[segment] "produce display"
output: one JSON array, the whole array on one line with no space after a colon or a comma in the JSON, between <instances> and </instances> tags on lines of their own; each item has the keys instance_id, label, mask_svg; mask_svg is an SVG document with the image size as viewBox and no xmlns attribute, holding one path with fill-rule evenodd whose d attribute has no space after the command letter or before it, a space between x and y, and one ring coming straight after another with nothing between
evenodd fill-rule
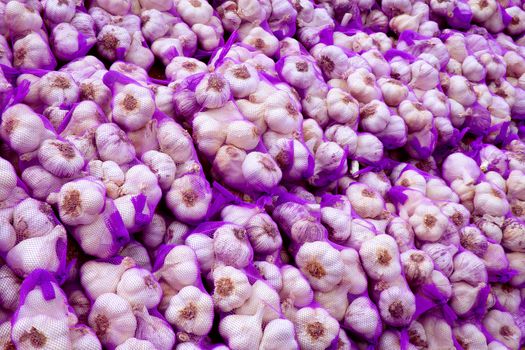
<instances>
[{"instance_id":1,"label":"produce display","mask_svg":"<svg viewBox=\"0 0 525 350\"><path fill-rule=\"evenodd\" d=\"M519 350L525 347L525 4L519 0L0 0L0 350L423 350Z\"/></svg>"}]
</instances>

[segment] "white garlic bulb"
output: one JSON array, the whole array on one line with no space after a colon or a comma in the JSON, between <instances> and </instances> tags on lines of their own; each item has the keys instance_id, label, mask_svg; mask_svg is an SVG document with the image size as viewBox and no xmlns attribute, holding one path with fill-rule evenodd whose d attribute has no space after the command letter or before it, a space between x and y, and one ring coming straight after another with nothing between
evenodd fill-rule
<instances>
[{"instance_id":1,"label":"white garlic bulb","mask_svg":"<svg viewBox=\"0 0 525 350\"><path fill-rule=\"evenodd\" d=\"M465 323L465 324L452 328L453 334L460 346L464 348L483 349L481 348L487 349L487 341L485 335L481 331L475 324L471 323Z\"/></svg>"},{"instance_id":2,"label":"white garlic bulb","mask_svg":"<svg viewBox=\"0 0 525 350\"><path fill-rule=\"evenodd\" d=\"M82 156L76 147L69 142L57 140L48 140L43 141L38 151L38 159L42 167L54 175L60 177L71 177L78 174L84 166L85 162Z\"/></svg>"},{"instance_id":3,"label":"white garlic bulb","mask_svg":"<svg viewBox=\"0 0 525 350\"><path fill-rule=\"evenodd\" d=\"M512 350L516 350L519 348L521 336L521 330L517 326L511 314L507 312L503 312L495 309L492 309L487 313L483 319L483 325L490 334L492 336L499 341Z\"/></svg>"},{"instance_id":4,"label":"white garlic bulb","mask_svg":"<svg viewBox=\"0 0 525 350\"><path fill-rule=\"evenodd\" d=\"M137 268L133 268L124 272L121 277L116 289L116 294L122 297L128 301L132 307L137 307L144 306L150 309L154 308L160 303L162 292L160 285L151 273L145 269Z\"/></svg>"},{"instance_id":5,"label":"white garlic bulb","mask_svg":"<svg viewBox=\"0 0 525 350\"><path fill-rule=\"evenodd\" d=\"M282 172L275 161L267 154L259 152L251 152L246 157L242 163L242 172L247 185L258 191L267 191L271 189L279 183L282 177Z\"/></svg>"},{"instance_id":6,"label":"white garlic bulb","mask_svg":"<svg viewBox=\"0 0 525 350\"><path fill-rule=\"evenodd\" d=\"M218 228L213 235L213 247L216 260L228 265L238 268L246 267L250 262L253 256L253 252L246 234L246 229L240 226L232 224L225 224Z\"/></svg>"},{"instance_id":7,"label":"white garlic bulb","mask_svg":"<svg viewBox=\"0 0 525 350\"><path fill-rule=\"evenodd\" d=\"M66 349L71 347L71 343L69 337L69 329L66 320L62 319L56 319L43 315L36 314L32 316L20 318L12 325L11 336L18 348L25 349L43 348L43 347L59 349Z\"/></svg>"},{"instance_id":8,"label":"white garlic bulb","mask_svg":"<svg viewBox=\"0 0 525 350\"><path fill-rule=\"evenodd\" d=\"M373 339L377 333L377 329L381 326L381 319L375 306L368 297L363 296L357 298L350 303L345 312L344 317L344 326L361 335L366 339Z\"/></svg>"},{"instance_id":9,"label":"white garlic bulb","mask_svg":"<svg viewBox=\"0 0 525 350\"><path fill-rule=\"evenodd\" d=\"M206 216L212 197L208 182L199 175L189 174L174 180L169 191L166 193L166 201L169 208L170 208L177 219L183 222L197 222L201 220Z\"/></svg>"},{"instance_id":10,"label":"white garlic bulb","mask_svg":"<svg viewBox=\"0 0 525 350\"><path fill-rule=\"evenodd\" d=\"M231 349L245 350L258 349L263 334L262 330L263 306L259 305L258 309L254 315L229 315L220 321L219 326L219 331L222 337L226 339L228 344Z\"/></svg>"},{"instance_id":11,"label":"white garlic bulb","mask_svg":"<svg viewBox=\"0 0 525 350\"><path fill-rule=\"evenodd\" d=\"M179 291L176 295L171 298L170 302L165 314L166 320L179 329L185 332L197 335L205 335L210 331L213 320L213 302L211 297L207 294L203 292L198 288L193 286L186 286Z\"/></svg>"},{"instance_id":12,"label":"white garlic bulb","mask_svg":"<svg viewBox=\"0 0 525 350\"><path fill-rule=\"evenodd\" d=\"M96 299L101 295L105 293L114 293L116 290L121 277L125 271L135 266L135 262L129 257L125 257L117 265L110 262L96 261L89 261L82 265L80 273L80 281L82 286L92 299Z\"/></svg>"},{"instance_id":13,"label":"white garlic bulb","mask_svg":"<svg viewBox=\"0 0 525 350\"><path fill-rule=\"evenodd\" d=\"M300 247L295 258L298 267L308 279L313 288L317 290L326 292L331 290L342 280L344 269L344 265L339 251L332 247L326 242L307 242Z\"/></svg>"},{"instance_id":14,"label":"white garlic bulb","mask_svg":"<svg viewBox=\"0 0 525 350\"><path fill-rule=\"evenodd\" d=\"M207 272L211 270L215 263L215 259L213 245L213 239L204 234L199 233L195 233L188 236L185 240L185 245L189 246L195 253L197 260L202 271Z\"/></svg>"},{"instance_id":15,"label":"white garlic bulb","mask_svg":"<svg viewBox=\"0 0 525 350\"><path fill-rule=\"evenodd\" d=\"M92 178L86 178L66 183L63 185L58 194L52 193L47 200L50 203L56 203L58 207L60 218L65 224L72 225L77 225L81 224L86 225L95 221L97 216L102 212L105 204L105 188L101 182Z\"/></svg>"},{"instance_id":16,"label":"white garlic bulb","mask_svg":"<svg viewBox=\"0 0 525 350\"><path fill-rule=\"evenodd\" d=\"M430 256L425 252L420 250L415 249L411 249L406 251L401 254L401 261L408 284L409 283L412 285L417 285L425 282L431 275L434 269L434 265L432 260Z\"/></svg>"},{"instance_id":17,"label":"white garlic bulb","mask_svg":"<svg viewBox=\"0 0 525 350\"><path fill-rule=\"evenodd\" d=\"M454 260L454 271L450 277L450 281L453 282L463 281L475 286L479 283L487 281L487 271L485 265L481 259L474 254L468 251L464 251L455 255Z\"/></svg>"},{"instance_id":18,"label":"white garlic bulb","mask_svg":"<svg viewBox=\"0 0 525 350\"><path fill-rule=\"evenodd\" d=\"M392 237L385 234L380 234L362 243L359 253L364 269L368 276L376 280L380 280L391 281L398 277L401 273L401 265L399 261L399 252L395 241Z\"/></svg>"},{"instance_id":19,"label":"white garlic bulb","mask_svg":"<svg viewBox=\"0 0 525 350\"><path fill-rule=\"evenodd\" d=\"M244 304L235 310L235 313L241 315L254 315L258 312L261 305L264 305L263 310L263 323L265 324L279 317L280 309L280 299L278 293L272 288L264 282L258 279L252 286L251 294Z\"/></svg>"},{"instance_id":20,"label":"white garlic bulb","mask_svg":"<svg viewBox=\"0 0 525 350\"><path fill-rule=\"evenodd\" d=\"M115 347L123 343L128 339L134 336L137 324L136 319L128 302L118 295L111 293L104 293L97 297L91 309L88 319L89 327L90 325L103 345L111 347Z\"/></svg>"},{"instance_id":21,"label":"white garlic bulb","mask_svg":"<svg viewBox=\"0 0 525 350\"><path fill-rule=\"evenodd\" d=\"M298 350L298 345L295 339L295 332L293 323L291 321L284 319L275 319L269 323L265 326L262 338L259 347L260 350L276 350L281 349Z\"/></svg>"},{"instance_id":22,"label":"white garlic bulb","mask_svg":"<svg viewBox=\"0 0 525 350\"><path fill-rule=\"evenodd\" d=\"M111 160L120 165L128 163L132 161L136 155L135 149L129 140L125 132L119 128L116 124L110 123L106 123L101 125L96 129L95 136L95 140L100 159L104 161Z\"/></svg>"},{"instance_id":23,"label":"white garlic bulb","mask_svg":"<svg viewBox=\"0 0 525 350\"><path fill-rule=\"evenodd\" d=\"M301 349L309 350L326 349L339 334L339 325L337 321L328 314L328 312L321 308L316 308L306 307L297 311L295 323L294 321L297 340Z\"/></svg>"},{"instance_id":24,"label":"white garlic bulb","mask_svg":"<svg viewBox=\"0 0 525 350\"><path fill-rule=\"evenodd\" d=\"M149 89L133 84L127 84L114 96L113 100L112 117L115 122L127 130L135 131L140 129L145 126L147 122L151 119L155 110L155 102Z\"/></svg>"},{"instance_id":25,"label":"white garlic bulb","mask_svg":"<svg viewBox=\"0 0 525 350\"><path fill-rule=\"evenodd\" d=\"M170 249L169 253L164 258L162 266L161 268L154 272L155 277L164 281L176 290L180 290L185 287L195 284L199 276L199 267L197 264L197 259L194 251L192 248L185 245L177 245Z\"/></svg>"},{"instance_id":26,"label":"white garlic bulb","mask_svg":"<svg viewBox=\"0 0 525 350\"><path fill-rule=\"evenodd\" d=\"M195 98L198 103L207 108L218 108L223 106L227 102L230 97L230 87L228 82L225 77L217 73L212 73L205 76L197 85L195 89Z\"/></svg>"},{"instance_id":27,"label":"white garlic bulb","mask_svg":"<svg viewBox=\"0 0 525 350\"><path fill-rule=\"evenodd\" d=\"M243 305L250 296L252 292L252 288L245 273L242 271L229 266L217 266L212 272L214 291L212 296L214 303L214 305L224 312L228 312Z\"/></svg>"},{"instance_id":28,"label":"white garlic bulb","mask_svg":"<svg viewBox=\"0 0 525 350\"><path fill-rule=\"evenodd\" d=\"M279 293L282 300L291 300L292 304L298 307L304 307L311 303L313 299L313 292L311 287L307 280L296 267L290 265L286 265L281 268L282 278L282 288Z\"/></svg>"},{"instance_id":29,"label":"white garlic bulb","mask_svg":"<svg viewBox=\"0 0 525 350\"><path fill-rule=\"evenodd\" d=\"M357 182L350 185L346 191L346 195L349 199L352 205L357 214L364 218L374 218L380 215L384 209L384 201L380 194L372 188L365 184Z\"/></svg>"}]
</instances>

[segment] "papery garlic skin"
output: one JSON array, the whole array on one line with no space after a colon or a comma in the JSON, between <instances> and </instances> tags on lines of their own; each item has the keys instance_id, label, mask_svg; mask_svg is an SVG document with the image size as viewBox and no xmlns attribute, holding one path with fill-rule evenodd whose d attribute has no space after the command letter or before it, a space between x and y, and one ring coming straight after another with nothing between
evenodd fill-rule
<instances>
[{"instance_id":1,"label":"papery garlic skin","mask_svg":"<svg viewBox=\"0 0 525 350\"><path fill-rule=\"evenodd\" d=\"M37 269L44 269L53 272L58 272L61 263L60 261L61 257L57 255L56 247L59 242L64 245L66 238L66 231L63 226L57 225L46 235L39 237L28 238L15 245L8 253L5 260L8 265L20 276L26 276L33 271Z\"/></svg>"},{"instance_id":2,"label":"papery garlic skin","mask_svg":"<svg viewBox=\"0 0 525 350\"><path fill-rule=\"evenodd\" d=\"M243 227L231 224L226 224L216 230L213 235L213 247L216 260L228 265L238 268L242 268L247 266L252 258L253 254L253 251L246 235L246 231Z\"/></svg>"},{"instance_id":3,"label":"papery garlic skin","mask_svg":"<svg viewBox=\"0 0 525 350\"><path fill-rule=\"evenodd\" d=\"M476 325L470 323L466 323L462 325L453 328L453 334L459 344L463 347L483 348L487 348L487 341L485 336L479 329Z\"/></svg>"},{"instance_id":4,"label":"papery garlic skin","mask_svg":"<svg viewBox=\"0 0 525 350\"><path fill-rule=\"evenodd\" d=\"M64 142L57 140L48 140L43 141L38 151L38 158L41 165L52 174L59 177L71 177L78 174L84 166L85 162L82 156L75 146L68 142Z\"/></svg>"},{"instance_id":5,"label":"papery garlic skin","mask_svg":"<svg viewBox=\"0 0 525 350\"><path fill-rule=\"evenodd\" d=\"M97 37L97 48L100 55L112 61L116 59L121 55L123 56L129 48L131 44L131 37L129 33L123 28L114 25L108 24L102 28Z\"/></svg>"},{"instance_id":6,"label":"papery garlic skin","mask_svg":"<svg viewBox=\"0 0 525 350\"><path fill-rule=\"evenodd\" d=\"M13 149L21 154L37 150L43 140L49 137L48 132L39 116L28 106L24 104L15 104L6 109L3 113L0 128L0 134L3 140L9 144Z\"/></svg>"},{"instance_id":7,"label":"papery garlic skin","mask_svg":"<svg viewBox=\"0 0 525 350\"><path fill-rule=\"evenodd\" d=\"M411 249L402 253L400 256L404 271L407 282L416 285L422 283L427 280L430 276L434 269L434 264L430 256L423 251L420 251L415 249Z\"/></svg>"},{"instance_id":8,"label":"papery garlic skin","mask_svg":"<svg viewBox=\"0 0 525 350\"><path fill-rule=\"evenodd\" d=\"M100 159L104 161L110 160L115 162L120 165L128 163L134 159L136 155L136 150L130 142L125 132L119 128L116 124L110 123L102 124L97 128L95 134L95 140Z\"/></svg>"}]
</instances>

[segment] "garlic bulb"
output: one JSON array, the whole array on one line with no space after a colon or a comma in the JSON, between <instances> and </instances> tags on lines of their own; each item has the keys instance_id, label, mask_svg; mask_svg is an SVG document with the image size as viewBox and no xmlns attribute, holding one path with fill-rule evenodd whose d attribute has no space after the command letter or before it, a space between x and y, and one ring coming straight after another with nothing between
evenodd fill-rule
<instances>
[{"instance_id":1,"label":"garlic bulb","mask_svg":"<svg viewBox=\"0 0 525 350\"><path fill-rule=\"evenodd\" d=\"M409 324L415 312L415 298L410 290L394 286L393 286L381 292L378 305L381 316L385 323L394 326L405 326Z\"/></svg>"},{"instance_id":2,"label":"garlic bulb","mask_svg":"<svg viewBox=\"0 0 525 350\"><path fill-rule=\"evenodd\" d=\"M431 257L434 265L440 271L447 276L450 276L454 270L453 257L457 250L453 246L449 246L438 243L429 243L424 245L420 248Z\"/></svg>"},{"instance_id":3,"label":"garlic bulb","mask_svg":"<svg viewBox=\"0 0 525 350\"><path fill-rule=\"evenodd\" d=\"M377 331L381 326L381 320L376 307L367 297L361 296L352 301L346 310L344 317L344 326L362 336L366 339L374 339L377 333Z\"/></svg>"},{"instance_id":4,"label":"garlic bulb","mask_svg":"<svg viewBox=\"0 0 525 350\"><path fill-rule=\"evenodd\" d=\"M197 335L204 335L208 333L211 328L213 320L213 302L211 297L194 286L186 286L179 291L176 295L171 298L170 302L165 314L166 320L179 329L185 332Z\"/></svg>"},{"instance_id":5,"label":"garlic bulb","mask_svg":"<svg viewBox=\"0 0 525 350\"><path fill-rule=\"evenodd\" d=\"M450 277L451 282L463 281L475 286L479 283L487 281L487 272L483 261L474 254L468 251L464 251L455 255L454 260L454 271Z\"/></svg>"},{"instance_id":6,"label":"garlic bulb","mask_svg":"<svg viewBox=\"0 0 525 350\"><path fill-rule=\"evenodd\" d=\"M213 245L213 239L204 234L196 233L187 237L185 241L185 245L189 246L194 251L201 270L205 272L209 272L215 263L215 259Z\"/></svg>"},{"instance_id":7,"label":"garlic bulb","mask_svg":"<svg viewBox=\"0 0 525 350\"><path fill-rule=\"evenodd\" d=\"M65 244L66 238L66 229L62 226L57 224L50 232L43 236L30 238L24 240L14 246L7 254L5 260L8 266L19 276L24 277L36 269L43 269L54 272L57 272L60 266L60 261L63 257L59 256L57 250L57 244Z\"/></svg>"},{"instance_id":8,"label":"garlic bulb","mask_svg":"<svg viewBox=\"0 0 525 350\"><path fill-rule=\"evenodd\" d=\"M164 350L172 350L175 343L175 334L170 325L163 319L153 316L148 313L147 309L143 308L142 310L135 310L134 312L137 322L137 326L135 334L135 338L146 340L155 346L155 349Z\"/></svg>"},{"instance_id":9,"label":"garlic bulb","mask_svg":"<svg viewBox=\"0 0 525 350\"><path fill-rule=\"evenodd\" d=\"M226 339L228 344L231 349L246 350L255 349L259 348L260 341L263 335L262 329L263 307L261 304L254 315L229 315L220 321L219 326L219 331L222 337Z\"/></svg>"},{"instance_id":10,"label":"garlic bulb","mask_svg":"<svg viewBox=\"0 0 525 350\"><path fill-rule=\"evenodd\" d=\"M273 263L269 262L272 259L268 258L267 261L255 261L253 264L261 276L267 284L278 292L280 292L283 285L281 272L278 266Z\"/></svg>"},{"instance_id":11,"label":"garlic bulb","mask_svg":"<svg viewBox=\"0 0 525 350\"><path fill-rule=\"evenodd\" d=\"M434 242L440 239L444 232L448 224L448 218L442 213L438 207L431 203L424 202L416 207L413 214L410 217L408 221L412 227L417 238L427 241Z\"/></svg>"},{"instance_id":12,"label":"garlic bulb","mask_svg":"<svg viewBox=\"0 0 525 350\"><path fill-rule=\"evenodd\" d=\"M102 346L94 331L88 326L80 323L69 328L69 336L73 349L87 348L95 350L101 350Z\"/></svg>"},{"instance_id":13,"label":"garlic bulb","mask_svg":"<svg viewBox=\"0 0 525 350\"><path fill-rule=\"evenodd\" d=\"M81 224L85 225L94 222L97 216L102 211L105 204L105 189L101 182L93 179L86 178L64 184L58 194L51 194L47 201L51 203L57 203L61 220L66 224L71 225L76 225Z\"/></svg>"},{"instance_id":14,"label":"garlic bulb","mask_svg":"<svg viewBox=\"0 0 525 350\"><path fill-rule=\"evenodd\" d=\"M101 295L107 293L114 293L123 274L127 270L134 267L135 263L131 258L125 257L117 265L110 262L98 261L89 261L82 265L80 273L80 281L82 286L92 299L96 299ZM125 301L127 305L129 303Z\"/></svg>"},{"instance_id":15,"label":"garlic bulb","mask_svg":"<svg viewBox=\"0 0 525 350\"><path fill-rule=\"evenodd\" d=\"M214 288L214 292L212 296L214 303L214 305L224 312L228 312L243 305L250 296L252 292L252 288L245 273L239 270L229 266L217 266L212 272Z\"/></svg>"},{"instance_id":16,"label":"garlic bulb","mask_svg":"<svg viewBox=\"0 0 525 350\"><path fill-rule=\"evenodd\" d=\"M290 265L286 265L281 268L283 286L279 293L281 300L290 300L292 304L298 307L304 307L311 303L313 299L313 292L311 287L307 280L296 267Z\"/></svg>"},{"instance_id":17,"label":"garlic bulb","mask_svg":"<svg viewBox=\"0 0 525 350\"><path fill-rule=\"evenodd\" d=\"M174 180L169 191L166 193L166 201L168 206L172 211L176 218L184 222L197 222L201 220L206 216L211 200L211 192L209 188L209 184L200 176L192 174L188 174Z\"/></svg>"},{"instance_id":18,"label":"garlic bulb","mask_svg":"<svg viewBox=\"0 0 525 350\"><path fill-rule=\"evenodd\" d=\"M465 324L452 328L453 334L460 346L464 348L487 348L487 341L485 335L481 331L475 324L469 323L465 323Z\"/></svg>"},{"instance_id":19,"label":"garlic bulb","mask_svg":"<svg viewBox=\"0 0 525 350\"><path fill-rule=\"evenodd\" d=\"M279 183L282 177L282 172L274 160L268 154L257 152L252 152L247 155L242 163L242 173L247 184L251 187L258 191L266 191L270 190Z\"/></svg>"},{"instance_id":20,"label":"garlic bulb","mask_svg":"<svg viewBox=\"0 0 525 350\"><path fill-rule=\"evenodd\" d=\"M240 226L232 224L226 224L216 229L213 235L213 247L216 260L228 265L238 268L246 267L252 259L253 253L244 228Z\"/></svg>"},{"instance_id":21,"label":"garlic bulb","mask_svg":"<svg viewBox=\"0 0 525 350\"><path fill-rule=\"evenodd\" d=\"M195 89L195 96L198 103L207 108L218 108L224 105L230 97L230 87L228 82L225 77L217 73L213 73L205 76L197 85Z\"/></svg>"},{"instance_id":22,"label":"garlic bulb","mask_svg":"<svg viewBox=\"0 0 525 350\"><path fill-rule=\"evenodd\" d=\"M511 314L507 312L503 312L495 309L492 309L487 313L483 319L483 325L490 334L492 336L499 341L512 350L516 350L519 348L521 335L521 331L515 323Z\"/></svg>"},{"instance_id":23,"label":"garlic bulb","mask_svg":"<svg viewBox=\"0 0 525 350\"><path fill-rule=\"evenodd\" d=\"M495 284L491 286L491 291L495 296L500 304L508 311L512 313L517 313L521 302L521 298L520 291L507 285L503 284Z\"/></svg>"},{"instance_id":24,"label":"garlic bulb","mask_svg":"<svg viewBox=\"0 0 525 350\"><path fill-rule=\"evenodd\" d=\"M331 290L342 280L344 269L344 265L339 251L332 247L327 242L307 242L300 247L296 257L296 262L298 267L308 279L313 288L317 290L326 292Z\"/></svg>"},{"instance_id":25,"label":"garlic bulb","mask_svg":"<svg viewBox=\"0 0 525 350\"><path fill-rule=\"evenodd\" d=\"M113 293L104 293L97 297L93 305L88 318L88 323L93 329L103 345L111 347L115 347L123 343L128 339L134 336L137 324L136 320L131 307L125 299Z\"/></svg>"},{"instance_id":26,"label":"garlic bulb","mask_svg":"<svg viewBox=\"0 0 525 350\"><path fill-rule=\"evenodd\" d=\"M39 97L42 102L49 106L69 106L76 102L79 96L79 88L69 73L59 72L50 72L41 77L38 84L39 90Z\"/></svg>"},{"instance_id":27,"label":"garlic bulb","mask_svg":"<svg viewBox=\"0 0 525 350\"><path fill-rule=\"evenodd\" d=\"M328 312L321 308L305 307L297 311L295 323L294 321L297 340L301 349L309 350L320 349L326 349L338 335L339 331L339 325L337 321L328 314Z\"/></svg>"},{"instance_id":28,"label":"garlic bulb","mask_svg":"<svg viewBox=\"0 0 525 350\"><path fill-rule=\"evenodd\" d=\"M367 184L359 182L355 182L349 186L346 192L347 197L349 198L353 208L362 218L376 218L383 212L384 206L384 201L381 195L375 190Z\"/></svg>"},{"instance_id":29,"label":"garlic bulb","mask_svg":"<svg viewBox=\"0 0 525 350\"><path fill-rule=\"evenodd\" d=\"M168 254L164 258L163 264L161 266L158 270L154 272L155 277L160 280L165 281L168 285L176 290L180 290L187 286L194 285L198 279L199 275L199 267L197 264L196 254L192 248L185 245L178 245L171 248Z\"/></svg>"},{"instance_id":30,"label":"garlic bulb","mask_svg":"<svg viewBox=\"0 0 525 350\"><path fill-rule=\"evenodd\" d=\"M96 129L95 136L95 140L100 159L104 161L110 160L115 162L120 165L128 163L134 159L136 154L135 148L133 146L130 142L125 132L120 129L116 124L106 123L101 125Z\"/></svg>"},{"instance_id":31,"label":"garlic bulb","mask_svg":"<svg viewBox=\"0 0 525 350\"><path fill-rule=\"evenodd\" d=\"M38 115L29 107L23 104L15 104L6 109L3 113L0 128L0 135L4 141L8 143L12 149L19 153L23 153L32 152L38 149L43 140L48 137L49 131L45 128L44 124Z\"/></svg>"},{"instance_id":32,"label":"garlic bulb","mask_svg":"<svg viewBox=\"0 0 525 350\"><path fill-rule=\"evenodd\" d=\"M291 321L284 319L275 319L270 322L265 326L263 334L260 342L259 349L262 350L275 350L284 349L295 350L299 349L297 342L295 338L295 332L293 323Z\"/></svg>"},{"instance_id":33,"label":"garlic bulb","mask_svg":"<svg viewBox=\"0 0 525 350\"><path fill-rule=\"evenodd\" d=\"M478 299L477 299L481 289L485 288L485 283L481 283L474 288L467 283L463 282L452 283L452 296L450 300L450 305L456 313L457 315L461 316L467 314L476 304L477 306Z\"/></svg>"},{"instance_id":34,"label":"garlic bulb","mask_svg":"<svg viewBox=\"0 0 525 350\"><path fill-rule=\"evenodd\" d=\"M150 309L155 307L160 303L162 292L160 285L149 271L139 268L133 268L124 272L121 277L116 289L116 294L122 297L128 301L132 307L137 307L144 306Z\"/></svg>"},{"instance_id":35,"label":"garlic bulb","mask_svg":"<svg viewBox=\"0 0 525 350\"><path fill-rule=\"evenodd\" d=\"M66 321L62 319L56 319L43 315L37 314L31 317L26 317L20 318L15 322L13 322L11 333L11 337L17 348L28 349L47 347L48 348L71 348L71 343L69 337L69 329Z\"/></svg>"},{"instance_id":36,"label":"garlic bulb","mask_svg":"<svg viewBox=\"0 0 525 350\"><path fill-rule=\"evenodd\" d=\"M146 88L132 84L127 84L114 96L113 100L112 117L115 122L116 123L127 130L135 131L145 126L148 121L152 118L155 108L155 103L150 91Z\"/></svg>"},{"instance_id":37,"label":"garlic bulb","mask_svg":"<svg viewBox=\"0 0 525 350\"><path fill-rule=\"evenodd\" d=\"M258 280L252 285L251 294L244 304L237 308L234 312L240 315L256 315L259 311L259 307L263 304L262 317L263 323L266 324L272 320L279 318L280 308L280 299L278 293L272 288L264 282L260 280Z\"/></svg>"},{"instance_id":38,"label":"garlic bulb","mask_svg":"<svg viewBox=\"0 0 525 350\"><path fill-rule=\"evenodd\" d=\"M455 347L452 340L452 330L450 326L447 321L441 318L434 315L428 315L419 319L424 328L425 332L427 338L428 348L452 349L456 348Z\"/></svg>"},{"instance_id":39,"label":"garlic bulb","mask_svg":"<svg viewBox=\"0 0 525 350\"><path fill-rule=\"evenodd\" d=\"M393 238L385 234L380 234L362 243L359 253L364 269L368 276L376 280L380 280L391 281L396 278L401 274L401 265L399 261L399 252L396 244Z\"/></svg>"},{"instance_id":40,"label":"garlic bulb","mask_svg":"<svg viewBox=\"0 0 525 350\"><path fill-rule=\"evenodd\" d=\"M401 264L402 264L407 282L412 285L416 285L420 284L424 282L429 278L431 274L434 269L434 265L432 260L430 256L423 251L418 250L414 249L411 249L406 251L401 254Z\"/></svg>"}]
</instances>

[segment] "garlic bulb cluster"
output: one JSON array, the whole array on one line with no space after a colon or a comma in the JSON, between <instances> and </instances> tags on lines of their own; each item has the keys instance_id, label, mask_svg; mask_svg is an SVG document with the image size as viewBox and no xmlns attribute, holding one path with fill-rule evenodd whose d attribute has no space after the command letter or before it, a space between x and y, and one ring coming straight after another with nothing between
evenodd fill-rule
<instances>
[{"instance_id":1,"label":"garlic bulb cluster","mask_svg":"<svg viewBox=\"0 0 525 350\"><path fill-rule=\"evenodd\" d=\"M214 3L201 0L0 0L0 349L33 349L262 350L285 349L521 349L525 343L525 123L525 8L519 0L222 0Z\"/></svg>"}]
</instances>

